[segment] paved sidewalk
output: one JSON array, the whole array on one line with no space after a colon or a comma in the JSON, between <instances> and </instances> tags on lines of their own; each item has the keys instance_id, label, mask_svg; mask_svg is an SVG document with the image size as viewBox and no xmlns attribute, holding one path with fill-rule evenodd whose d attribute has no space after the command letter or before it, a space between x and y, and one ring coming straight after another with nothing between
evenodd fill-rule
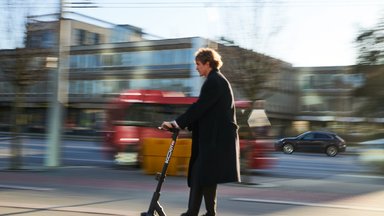
<instances>
[{"instance_id":1,"label":"paved sidewalk","mask_svg":"<svg viewBox=\"0 0 384 216\"><path fill-rule=\"evenodd\" d=\"M117 170L105 168L89 167L68 167L55 170L1 171L0 176L0 215L35 216L60 216L113 215L138 216L141 212L146 211L157 183L152 176L144 175L141 171L133 170ZM364 211L364 216L384 216L384 183L384 178L379 176L339 175L325 179L299 179L265 176L251 176L249 184L225 184L219 186L219 216L249 215L284 216L309 215L313 216L336 215L361 216ZM169 216L178 215L185 210L187 203L188 190L184 177L169 176L164 183L160 200ZM240 210L241 206L249 207L247 213L241 214L233 213Z\"/></svg>"}]
</instances>

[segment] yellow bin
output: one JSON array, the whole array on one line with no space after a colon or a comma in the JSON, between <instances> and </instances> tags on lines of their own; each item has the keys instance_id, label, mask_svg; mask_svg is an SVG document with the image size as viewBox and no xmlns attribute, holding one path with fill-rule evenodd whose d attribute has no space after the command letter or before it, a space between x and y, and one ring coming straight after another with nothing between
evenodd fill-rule
<instances>
[{"instance_id":1,"label":"yellow bin","mask_svg":"<svg viewBox=\"0 0 384 216\"><path fill-rule=\"evenodd\" d=\"M158 172L161 172L165 161L165 158L170 146L171 140L170 138L145 138L142 142L142 151L143 161L142 165L143 169L146 174L154 174ZM176 176L186 176L188 172L188 168L191 151L191 139L178 139L175 145L172 156L168 165L167 175Z\"/></svg>"}]
</instances>

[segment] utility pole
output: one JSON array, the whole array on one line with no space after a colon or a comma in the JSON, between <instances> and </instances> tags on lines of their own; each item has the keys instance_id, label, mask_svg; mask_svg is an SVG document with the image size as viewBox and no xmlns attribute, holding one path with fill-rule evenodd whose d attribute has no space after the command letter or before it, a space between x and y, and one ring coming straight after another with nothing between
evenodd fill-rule
<instances>
[{"instance_id":1,"label":"utility pole","mask_svg":"<svg viewBox=\"0 0 384 216\"><path fill-rule=\"evenodd\" d=\"M52 86L53 92L51 100L51 104L49 114L48 140L46 148L45 166L50 167L56 167L60 166L61 141L65 116L66 116L66 111L68 100L68 75L69 65L68 58L70 47L70 25L69 21L65 20L63 16L64 10L64 0L60 0L59 24L58 45L58 68L52 75Z\"/></svg>"},{"instance_id":2,"label":"utility pole","mask_svg":"<svg viewBox=\"0 0 384 216\"><path fill-rule=\"evenodd\" d=\"M48 141L46 146L45 163L45 167L56 167L60 166L60 159L62 134L63 132L68 102L68 86L69 82L68 78L69 68L69 57L71 38L70 40L71 30L70 21L65 19L64 16L65 0L60 0L59 19L58 56L58 68L51 76L53 93L51 99L51 104L49 112ZM87 0L83 2L74 2L70 3L70 7L75 8L93 8L97 7L90 1Z\"/></svg>"}]
</instances>

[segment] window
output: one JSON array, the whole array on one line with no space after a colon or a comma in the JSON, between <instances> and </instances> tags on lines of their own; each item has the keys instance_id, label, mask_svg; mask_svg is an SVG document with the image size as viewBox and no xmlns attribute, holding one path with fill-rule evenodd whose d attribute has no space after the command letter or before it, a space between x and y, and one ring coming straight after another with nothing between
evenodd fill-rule
<instances>
[{"instance_id":1,"label":"window","mask_svg":"<svg viewBox=\"0 0 384 216\"><path fill-rule=\"evenodd\" d=\"M40 45L41 40L40 35L36 34L32 34L31 32L31 36L27 36L29 37L29 42L28 47L33 48L38 48Z\"/></svg>"},{"instance_id":2,"label":"window","mask_svg":"<svg viewBox=\"0 0 384 216\"><path fill-rule=\"evenodd\" d=\"M86 66L86 56L84 55L79 55L78 58L77 66L80 68L85 68Z\"/></svg>"},{"instance_id":3,"label":"window","mask_svg":"<svg viewBox=\"0 0 384 216\"><path fill-rule=\"evenodd\" d=\"M164 119L174 119L185 111L189 106L188 104L158 104L138 103L134 103L128 107L125 113L124 120L129 124L138 124L149 126L156 127L161 124Z\"/></svg>"},{"instance_id":4,"label":"window","mask_svg":"<svg viewBox=\"0 0 384 216\"><path fill-rule=\"evenodd\" d=\"M331 137L325 134L321 134L317 133L315 135L315 139L331 139Z\"/></svg>"},{"instance_id":5,"label":"window","mask_svg":"<svg viewBox=\"0 0 384 216\"><path fill-rule=\"evenodd\" d=\"M75 37L74 41L75 45L85 45L86 43L86 31L82 29L75 29Z\"/></svg>"},{"instance_id":6,"label":"window","mask_svg":"<svg viewBox=\"0 0 384 216\"><path fill-rule=\"evenodd\" d=\"M184 64L190 64L193 60L193 52L189 49L176 49L172 50L159 50L145 51L129 52L121 53L121 59L122 65L127 66L138 66L157 65L161 65Z\"/></svg>"},{"instance_id":7,"label":"window","mask_svg":"<svg viewBox=\"0 0 384 216\"><path fill-rule=\"evenodd\" d=\"M87 55L88 62L87 67L90 68L95 68L100 66L100 60L99 55Z\"/></svg>"},{"instance_id":8,"label":"window","mask_svg":"<svg viewBox=\"0 0 384 216\"><path fill-rule=\"evenodd\" d=\"M121 66L122 64L122 57L120 53L116 54L105 54L101 56L101 58L102 66L106 67L111 66Z\"/></svg>"},{"instance_id":9,"label":"window","mask_svg":"<svg viewBox=\"0 0 384 216\"><path fill-rule=\"evenodd\" d=\"M78 68L78 55L74 55L70 56L70 67L73 68Z\"/></svg>"},{"instance_id":10,"label":"window","mask_svg":"<svg viewBox=\"0 0 384 216\"><path fill-rule=\"evenodd\" d=\"M133 52L126 52L128 53L123 53L121 54L122 58L122 65L127 66L132 66L134 65Z\"/></svg>"},{"instance_id":11,"label":"window","mask_svg":"<svg viewBox=\"0 0 384 216\"><path fill-rule=\"evenodd\" d=\"M307 134L303 136L303 140L310 140L314 138L314 134L310 133Z\"/></svg>"},{"instance_id":12,"label":"window","mask_svg":"<svg viewBox=\"0 0 384 216\"><path fill-rule=\"evenodd\" d=\"M56 43L55 38L54 32L46 31L47 32L42 32L42 36L41 47L44 48L50 48L54 47L55 43Z\"/></svg>"},{"instance_id":13,"label":"window","mask_svg":"<svg viewBox=\"0 0 384 216\"><path fill-rule=\"evenodd\" d=\"M93 37L92 40L93 44L99 44L100 42L100 34L96 33L93 33Z\"/></svg>"}]
</instances>

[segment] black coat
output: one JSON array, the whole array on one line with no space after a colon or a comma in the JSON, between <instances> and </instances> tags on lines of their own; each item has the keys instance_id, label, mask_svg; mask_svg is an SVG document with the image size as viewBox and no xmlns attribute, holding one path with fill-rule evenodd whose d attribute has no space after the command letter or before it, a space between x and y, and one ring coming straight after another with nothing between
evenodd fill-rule
<instances>
[{"instance_id":1,"label":"black coat","mask_svg":"<svg viewBox=\"0 0 384 216\"><path fill-rule=\"evenodd\" d=\"M240 181L239 155L239 150L238 127L236 122L234 96L230 85L226 78L217 70L212 70L208 75L202 87L198 100L189 107L187 111L176 119L177 124L183 129L187 127L192 131L192 152L189 166L188 183L190 187L190 180L191 166L196 163L199 179L200 186L208 186L214 184L230 182L236 182Z\"/></svg>"}]
</instances>

